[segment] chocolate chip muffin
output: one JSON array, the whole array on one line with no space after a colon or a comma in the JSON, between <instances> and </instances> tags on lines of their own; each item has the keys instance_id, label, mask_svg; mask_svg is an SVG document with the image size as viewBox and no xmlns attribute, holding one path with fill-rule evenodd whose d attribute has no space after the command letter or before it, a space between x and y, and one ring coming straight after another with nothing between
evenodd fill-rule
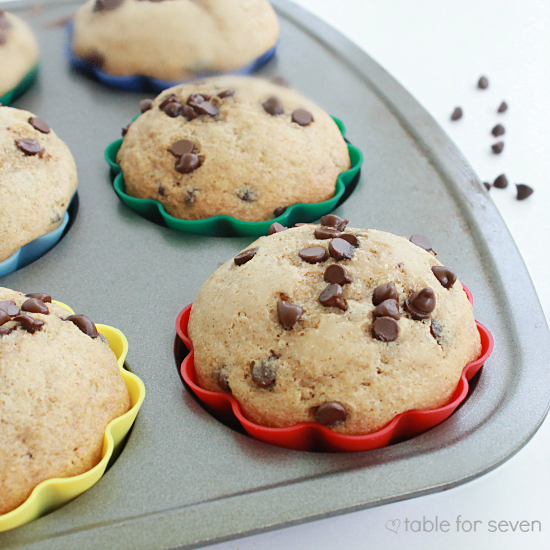
<instances>
[{"instance_id":1,"label":"chocolate chip muffin","mask_svg":"<svg viewBox=\"0 0 550 550\"><path fill-rule=\"evenodd\" d=\"M328 214L319 226L309 224L287 230L279 225L217 270L202 287L192 309L188 328L195 352L194 359L198 384L207 390L231 392L249 420L267 427L288 427L304 421L319 422L340 433L351 435L369 434L382 428L398 414L414 409L427 410L443 406L451 400L464 367L480 355L481 345L471 306L455 273L436 259L427 240L420 240L424 248L404 238L380 231L346 228L347 221Z\"/></svg>"},{"instance_id":2,"label":"chocolate chip muffin","mask_svg":"<svg viewBox=\"0 0 550 550\"><path fill-rule=\"evenodd\" d=\"M73 55L86 59L106 73L118 76L143 75L168 82L181 82L202 74L235 71L247 66L275 46L279 32L277 18L270 4L265 0L172 0L168 1L114 0L88 0L75 15L72 48Z\"/></svg>"},{"instance_id":3,"label":"chocolate chip muffin","mask_svg":"<svg viewBox=\"0 0 550 550\"><path fill-rule=\"evenodd\" d=\"M0 97L17 86L24 77L36 64L38 60L38 47L34 36L29 26L23 20L16 16L0 9Z\"/></svg>"},{"instance_id":4,"label":"chocolate chip muffin","mask_svg":"<svg viewBox=\"0 0 550 550\"><path fill-rule=\"evenodd\" d=\"M170 215L180 219L198 220L221 214L226 214L245 221L264 221L280 215L290 204L323 202L334 195L338 174L351 166L347 146L334 120L313 103L296 92L261 79L238 77L218 77L191 84L177 86L162 93L153 101L142 101L143 113L127 130L117 158L124 174L127 195L139 198L159 200Z\"/></svg>"},{"instance_id":5,"label":"chocolate chip muffin","mask_svg":"<svg viewBox=\"0 0 550 550\"><path fill-rule=\"evenodd\" d=\"M70 315L67 310L51 302L51 296L42 293L25 295L5 288L0 288L0 426L0 514L7 513L22 504L38 484L46 479L78 475L89 470L101 460L104 434L108 423L130 409L130 398L115 357L105 338L99 334L93 322L85 315Z\"/></svg>"},{"instance_id":6,"label":"chocolate chip muffin","mask_svg":"<svg viewBox=\"0 0 550 550\"><path fill-rule=\"evenodd\" d=\"M77 177L76 168L72 155L64 142L60 140L46 122L29 112L8 107L0 107L0 261L4 261L24 245L43 235L52 231L59 226L77 186Z\"/></svg>"}]
</instances>

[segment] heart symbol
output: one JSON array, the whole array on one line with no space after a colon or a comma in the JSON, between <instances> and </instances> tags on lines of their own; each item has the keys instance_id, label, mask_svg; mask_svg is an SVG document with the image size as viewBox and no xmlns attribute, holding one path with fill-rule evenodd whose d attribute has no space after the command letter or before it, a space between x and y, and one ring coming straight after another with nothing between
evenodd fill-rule
<instances>
[{"instance_id":1,"label":"heart symbol","mask_svg":"<svg viewBox=\"0 0 550 550\"><path fill-rule=\"evenodd\" d=\"M396 520L388 520L385 525L387 529L397 534L400 524L400 520L398 519Z\"/></svg>"}]
</instances>

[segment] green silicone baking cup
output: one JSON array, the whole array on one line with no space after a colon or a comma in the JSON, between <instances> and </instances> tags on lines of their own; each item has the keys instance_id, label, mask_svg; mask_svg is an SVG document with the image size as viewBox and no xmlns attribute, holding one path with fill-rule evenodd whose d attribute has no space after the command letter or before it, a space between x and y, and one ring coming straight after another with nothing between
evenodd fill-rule
<instances>
[{"instance_id":1,"label":"green silicone baking cup","mask_svg":"<svg viewBox=\"0 0 550 550\"><path fill-rule=\"evenodd\" d=\"M215 237L258 236L266 235L272 223L278 222L286 226L292 226L299 222L311 222L333 211L349 185L359 173L363 160L363 156L360 150L348 143L351 168L339 174L337 179L335 193L331 199L317 203L300 203L289 206L281 216L270 220L258 222L248 222L240 220L228 215L219 215L200 220L184 220L176 218L168 214L160 202L152 199L142 199L131 197L125 193L125 182L121 167L116 163L116 158L122 143L122 138L108 145L105 151L105 158L111 168L111 175L115 191L124 204L146 219L182 232ZM341 121L333 117L343 136L345 136L345 126Z\"/></svg>"},{"instance_id":2,"label":"green silicone baking cup","mask_svg":"<svg viewBox=\"0 0 550 550\"><path fill-rule=\"evenodd\" d=\"M17 86L6 93L0 97L0 103L5 106L9 105L23 94L31 86L35 79L37 75L38 71L38 63L26 74Z\"/></svg>"}]
</instances>

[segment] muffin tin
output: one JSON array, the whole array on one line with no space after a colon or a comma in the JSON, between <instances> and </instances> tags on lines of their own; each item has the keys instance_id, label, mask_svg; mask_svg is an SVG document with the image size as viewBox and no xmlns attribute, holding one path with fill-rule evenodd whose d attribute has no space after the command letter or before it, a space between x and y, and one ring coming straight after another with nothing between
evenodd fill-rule
<instances>
[{"instance_id":1,"label":"muffin tin","mask_svg":"<svg viewBox=\"0 0 550 550\"><path fill-rule=\"evenodd\" d=\"M356 453L307 453L278 448L229 429L207 413L183 385L173 355L175 317L182 308L194 300L201 285L216 268L250 244L251 239L191 236L148 222L122 204L114 194L102 152L135 113L142 95L109 89L68 68L64 53L65 29L42 26L75 11L77 2L46 3L42 11L27 19L36 32L42 51L40 79L16 104L48 120L71 149L78 165L80 209L71 229L53 250L26 268L1 279L0 285L20 290L46 291L93 318L122 329L131 343L126 366L143 380L148 393L123 453L94 487L61 509L22 527L0 534L2 550L127 549L159 550L192 547L447 489L488 472L518 451L530 438L544 419L550 400L550 339L544 317L523 262L500 216L475 174L443 131L400 85L356 46L305 11L284 0L273 0L281 26L281 41L276 56L260 71L264 76L281 76L333 115L347 122L349 140L365 153L368 170L361 177L351 198L335 211L358 227L371 227L406 236L421 232L430 237L441 262L455 269L476 298L475 317L493 332L496 350L473 381L468 398L448 420L418 437L381 449ZM34 4L24 2L6 7L17 13Z\"/></svg>"}]
</instances>

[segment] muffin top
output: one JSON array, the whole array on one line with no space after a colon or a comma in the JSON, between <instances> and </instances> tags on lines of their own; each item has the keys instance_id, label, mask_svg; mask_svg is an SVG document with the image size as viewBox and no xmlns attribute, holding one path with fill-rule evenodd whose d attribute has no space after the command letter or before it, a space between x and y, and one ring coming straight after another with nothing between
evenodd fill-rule
<instances>
[{"instance_id":1,"label":"muffin top","mask_svg":"<svg viewBox=\"0 0 550 550\"><path fill-rule=\"evenodd\" d=\"M38 47L34 36L29 26L23 20L16 16L0 9L0 96L15 88L23 78L38 61Z\"/></svg>"},{"instance_id":2,"label":"muffin top","mask_svg":"<svg viewBox=\"0 0 550 550\"><path fill-rule=\"evenodd\" d=\"M103 336L99 335L94 324L84 315L71 316L67 310L51 302L51 297L45 294L27 295L0 287L0 426L0 514L4 514L22 504L39 483L49 478L74 476L89 470L99 462L102 456L103 438L108 423L129 410L130 404L128 390L120 373L116 357Z\"/></svg>"},{"instance_id":3,"label":"muffin top","mask_svg":"<svg viewBox=\"0 0 550 550\"><path fill-rule=\"evenodd\" d=\"M347 146L337 126L331 117L309 100L292 90L261 79L240 77L217 77L174 87L161 93L153 102L142 101L142 109L146 111L129 126L117 157L124 174L127 195L139 198L159 200L170 215L181 219L198 220L221 214L226 214L245 221L264 221L280 215L291 204L321 202L334 196L338 173L349 169L350 161Z\"/></svg>"},{"instance_id":4,"label":"muffin top","mask_svg":"<svg viewBox=\"0 0 550 550\"><path fill-rule=\"evenodd\" d=\"M199 74L233 71L245 67L272 48L276 43L279 31L277 19L274 10L266 0L174 0L162 1L120 0L89 0L75 14L72 50L76 56L87 59L106 73L119 76L143 75L166 81L176 82L190 79Z\"/></svg>"},{"instance_id":5,"label":"muffin top","mask_svg":"<svg viewBox=\"0 0 550 550\"><path fill-rule=\"evenodd\" d=\"M44 121L27 111L8 107L0 107L0 261L7 259L20 248L40 236L50 232L60 225L64 214L77 187L77 176L75 163L69 150Z\"/></svg>"},{"instance_id":6,"label":"muffin top","mask_svg":"<svg viewBox=\"0 0 550 550\"><path fill-rule=\"evenodd\" d=\"M344 228L347 221L331 215L322 218L322 226L304 225L262 237L217 270L202 287L191 311L188 331L195 350L194 360L199 386L212 391L231 391L249 420L268 427L286 427L305 421L319 422L340 433L351 435L367 434L381 429L398 414L413 409L427 410L443 406L451 400L464 367L480 355L481 345L470 303L454 273L439 263L434 254L404 238L380 231Z\"/></svg>"}]
</instances>

